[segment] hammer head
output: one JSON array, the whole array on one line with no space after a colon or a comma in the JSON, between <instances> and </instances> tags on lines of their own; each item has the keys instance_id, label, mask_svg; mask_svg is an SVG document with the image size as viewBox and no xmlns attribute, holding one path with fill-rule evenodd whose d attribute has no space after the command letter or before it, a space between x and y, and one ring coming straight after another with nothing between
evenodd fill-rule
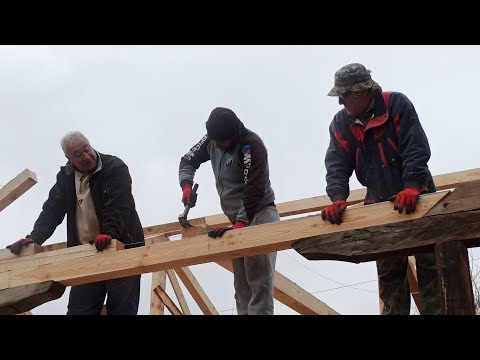
<instances>
[{"instance_id":1,"label":"hammer head","mask_svg":"<svg viewBox=\"0 0 480 360\"><path fill-rule=\"evenodd\" d=\"M193 226L187 220L187 216L189 211L191 207L195 206L196 201L197 197L197 190L199 185L195 184L190 195L190 202L186 205L183 213L178 216L178 219L181 226L185 228Z\"/></svg>"},{"instance_id":2,"label":"hammer head","mask_svg":"<svg viewBox=\"0 0 480 360\"><path fill-rule=\"evenodd\" d=\"M184 212L178 216L178 219L181 226L185 228L190 227L193 225L189 223L187 219L188 212L190 208L190 207L188 204L185 208Z\"/></svg>"}]
</instances>

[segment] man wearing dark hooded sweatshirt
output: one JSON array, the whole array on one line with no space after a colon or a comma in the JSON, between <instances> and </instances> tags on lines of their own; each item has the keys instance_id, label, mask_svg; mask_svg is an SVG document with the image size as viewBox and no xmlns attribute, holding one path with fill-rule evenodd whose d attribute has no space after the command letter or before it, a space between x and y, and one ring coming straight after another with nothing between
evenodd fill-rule
<instances>
[{"instance_id":1,"label":"man wearing dark hooded sweatshirt","mask_svg":"<svg viewBox=\"0 0 480 360\"><path fill-rule=\"evenodd\" d=\"M207 134L181 158L179 168L179 181L183 192L182 201L185 205L189 203L195 172L203 162L211 161L221 208L231 222L232 226L211 230L208 235L213 238L220 237L229 230L279 221L280 217L274 203L275 197L270 182L267 149L259 136L245 127L233 111L227 108L217 107L211 113L206 124ZM273 283L275 270L276 252L262 255L232 259L234 278L235 297L238 315L274 315L273 291Z\"/></svg>"}]
</instances>

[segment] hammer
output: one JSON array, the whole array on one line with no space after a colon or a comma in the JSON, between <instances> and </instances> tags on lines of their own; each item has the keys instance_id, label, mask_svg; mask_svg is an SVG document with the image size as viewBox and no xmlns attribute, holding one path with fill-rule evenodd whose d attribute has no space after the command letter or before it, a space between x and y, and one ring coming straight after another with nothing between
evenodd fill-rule
<instances>
[{"instance_id":1,"label":"hammer","mask_svg":"<svg viewBox=\"0 0 480 360\"><path fill-rule=\"evenodd\" d=\"M197 192L196 194L199 185L195 184L190 195L190 200L185 207L183 213L178 216L178 219L181 226L185 228L193 226L187 220L187 216L189 211L191 207L195 206L196 201L197 197Z\"/></svg>"}]
</instances>

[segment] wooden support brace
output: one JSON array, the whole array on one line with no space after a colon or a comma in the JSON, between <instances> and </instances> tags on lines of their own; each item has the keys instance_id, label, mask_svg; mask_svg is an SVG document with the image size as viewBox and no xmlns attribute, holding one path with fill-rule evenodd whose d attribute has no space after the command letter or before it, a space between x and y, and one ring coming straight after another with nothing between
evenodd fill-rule
<instances>
[{"instance_id":1,"label":"wooden support brace","mask_svg":"<svg viewBox=\"0 0 480 360\"><path fill-rule=\"evenodd\" d=\"M172 315L183 315L181 311L180 310L168 295L165 291L165 290L158 286L158 287L154 289L154 293L161 299L165 306L170 311Z\"/></svg>"},{"instance_id":2,"label":"wooden support brace","mask_svg":"<svg viewBox=\"0 0 480 360\"><path fill-rule=\"evenodd\" d=\"M35 173L27 169L26 169L18 175L4 186L5 187L0 188L0 212L3 210L37 183L37 179Z\"/></svg>"},{"instance_id":3,"label":"wooden support brace","mask_svg":"<svg viewBox=\"0 0 480 360\"><path fill-rule=\"evenodd\" d=\"M168 276L173 289L179 303L182 311L184 315L191 315L191 313L188 306L178 281L174 271L172 270L167 270L167 274Z\"/></svg>"}]
</instances>

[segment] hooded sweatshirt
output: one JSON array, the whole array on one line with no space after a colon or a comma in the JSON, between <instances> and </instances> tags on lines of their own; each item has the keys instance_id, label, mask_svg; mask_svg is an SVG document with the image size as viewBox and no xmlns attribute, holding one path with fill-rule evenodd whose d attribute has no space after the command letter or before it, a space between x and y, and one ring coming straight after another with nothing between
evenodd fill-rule
<instances>
[{"instance_id":1,"label":"hooded sweatshirt","mask_svg":"<svg viewBox=\"0 0 480 360\"><path fill-rule=\"evenodd\" d=\"M239 220L249 224L253 219L257 211L268 205L273 205L275 198L269 177L269 170L267 149L260 137L246 127L231 110L224 108L216 108L212 112L206 124L207 134L181 158L179 168L179 181L181 186L186 183L193 184L195 172L201 164L210 160L215 178L216 186L222 210L232 223ZM224 151L215 146L212 138L218 140L233 139L233 144L228 150Z\"/></svg>"}]
</instances>

